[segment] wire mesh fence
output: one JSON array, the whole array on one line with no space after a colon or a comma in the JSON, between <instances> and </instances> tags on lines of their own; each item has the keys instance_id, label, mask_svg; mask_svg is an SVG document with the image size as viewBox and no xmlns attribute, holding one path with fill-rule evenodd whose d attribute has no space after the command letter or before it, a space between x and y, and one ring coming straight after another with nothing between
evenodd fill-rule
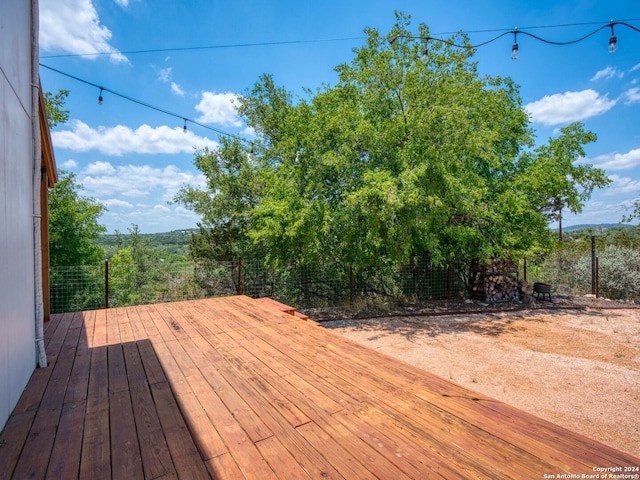
<instances>
[{"instance_id":1,"label":"wire mesh fence","mask_svg":"<svg viewBox=\"0 0 640 480\"><path fill-rule=\"evenodd\" d=\"M363 299L394 299L435 300L462 297L466 291L465 279L467 274L463 265L455 261L444 266L433 266L424 261L417 261L405 266L382 265L363 269L354 269L340 265L310 266L292 265L275 269L264 265L259 261L247 261L239 259L235 261L219 261L203 263L179 263L148 265L143 266L130 263L59 267L51 267L51 312L55 313L242 294L256 298L267 297L301 308L335 306Z\"/></svg>"},{"instance_id":2,"label":"wire mesh fence","mask_svg":"<svg viewBox=\"0 0 640 480\"><path fill-rule=\"evenodd\" d=\"M58 267L51 268L51 312L56 313L243 294L254 298L267 297L300 308L339 306L357 302L425 301L468 298L479 299L476 295L478 277L474 275L471 266L463 262L452 262L439 266L422 259L400 266L383 263L367 268L356 269L336 263L318 266L289 265L276 268L265 266L261 261L237 259L233 261L190 262L146 264L106 262L102 265ZM518 289L524 279L530 286L537 282L550 283L552 294L581 295L595 293L608 298L636 301L640 298L640 252L604 250L600 259L587 256L575 257L559 254L543 260L520 261L509 274L505 283L504 272L490 274L492 281ZM487 294L487 283L482 283L480 291ZM485 294L483 301L493 301ZM516 296L506 296L511 302Z\"/></svg>"}]
</instances>

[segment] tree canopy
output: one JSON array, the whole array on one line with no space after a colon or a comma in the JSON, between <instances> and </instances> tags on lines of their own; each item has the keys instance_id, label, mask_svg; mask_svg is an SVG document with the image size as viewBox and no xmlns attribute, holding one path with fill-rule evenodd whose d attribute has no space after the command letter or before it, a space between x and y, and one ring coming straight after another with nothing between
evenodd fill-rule
<instances>
[{"instance_id":1,"label":"tree canopy","mask_svg":"<svg viewBox=\"0 0 640 480\"><path fill-rule=\"evenodd\" d=\"M566 208L578 213L594 189L609 183L602 170L576 163L584 153L583 146L596 138L578 122L565 128L545 145L536 148L529 118L523 108L518 86L510 78L479 76L471 48L461 49L439 42L430 42L426 65L418 60L425 43L410 33L410 17L396 13L397 23L386 36L368 28L366 44L354 50L352 63L337 66L338 80L335 86L325 85L299 98L274 83L273 77L265 74L239 101L239 112L258 137L252 145L224 138L218 151L201 150L194 162L207 178L207 189L183 188L175 199L202 216L202 234L194 239L200 255L221 253L250 255L273 264L292 263L315 265L338 262L355 267L367 267L383 259L399 264L416 255L426 255L432 260L518 258L528 251L551 245L548 217ZM451 38L458 44L470 45L464 33ZM419 25L420 37L429 36L428 26Z\"/></svg>"}]
</instances>

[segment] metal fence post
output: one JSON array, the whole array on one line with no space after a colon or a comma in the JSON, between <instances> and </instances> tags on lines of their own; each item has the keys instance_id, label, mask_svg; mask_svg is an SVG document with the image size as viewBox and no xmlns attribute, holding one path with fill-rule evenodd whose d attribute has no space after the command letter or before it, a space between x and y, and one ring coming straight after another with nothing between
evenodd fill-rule
<instances>
[{"instance_id":1,"label":"metal fence post","mask_svg":"<svg viewBox=\"0 0 640 480\"><path fill-rule=\"evenodd\" d=\"M104 286L105 284L104 293L104 308L107 309L109 308L109 261L105 259L105 269L104 267L105 275L105 281Z\"/></svg>"},{"instance_id":2,"label":"metal fence post","mask_svg":"<svg viewBox=\"0 0 640 480\"><path fill-rule=\"evenodd\" d=\"M599 261L598 257L596 257L596 298L600 298L600 270Z\"/></svg>"},{"instance_id":3,"label":"metal fence post","mask_svg":"<svg viewBox=\"0 0 640 480\"><path fill-rule=\"evenodd\" d=\"M353 271L351 265L349 268L349 289L350 303L354 303L354 291L355 289Z\"/></svg>"},{"instance_id":4,"label":"metal fence post","mask_svg":"<svg viewBox=\"0 0 640 480\"><path fill-rule=\"evenodd\" d=\"M242 295L242 284L241 286L242 278L242 260L240 256L238 257L237 266L237 281L236 294L238 295Z\"/></svg>"},{"instance_id":5,"label":"metal fence post","mask_svg":"<svg viewBox=\"0 0 640 480\"><path fill-rule=\"evenodd\" d=\"M596 253L595 236L591 235L591 264L592 268L591 287L591 294L596 294Z\"/></svg>"}]
</instances>

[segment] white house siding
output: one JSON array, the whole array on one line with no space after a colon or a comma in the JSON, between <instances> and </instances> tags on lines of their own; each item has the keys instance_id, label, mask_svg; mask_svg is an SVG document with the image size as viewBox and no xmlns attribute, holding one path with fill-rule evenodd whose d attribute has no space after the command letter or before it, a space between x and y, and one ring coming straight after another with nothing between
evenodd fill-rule
<instances>
[{"instance_id":1,"label":"white house siding","mask_svg":"<svg viewBox=\"0 0 640 480\"><path fill-rule=\"evenodd\" d=\"M32 110L32 83L38 83L31 78L31 2L27 0L0 0L0 344L0 430L5 424L7 419L17 402L36 365L35 351L34 262L34 249L32 207L33 169Z\"/></svg>"}]
</instances>

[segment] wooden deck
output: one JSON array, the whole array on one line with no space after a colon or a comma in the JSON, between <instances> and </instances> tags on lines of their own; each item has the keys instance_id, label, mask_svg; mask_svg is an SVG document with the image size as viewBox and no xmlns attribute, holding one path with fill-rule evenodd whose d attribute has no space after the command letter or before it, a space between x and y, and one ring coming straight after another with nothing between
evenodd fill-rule
<instances>
[{"instance_id":1,"label":"wooden deck","mask_svg":"<svg viewBox=\"0 0 640 480\"><path fill-rule=\"evenodd\" d=\"M36 371L0 437L0 478L170 479L270 479L337 478L356 479L448 478L535 479L598 473L593 468L640 466L640 460L360 345L312 323L242 296L55 315L46 328L46 345L50 366Z\"/></svg>"}]
</instances>

